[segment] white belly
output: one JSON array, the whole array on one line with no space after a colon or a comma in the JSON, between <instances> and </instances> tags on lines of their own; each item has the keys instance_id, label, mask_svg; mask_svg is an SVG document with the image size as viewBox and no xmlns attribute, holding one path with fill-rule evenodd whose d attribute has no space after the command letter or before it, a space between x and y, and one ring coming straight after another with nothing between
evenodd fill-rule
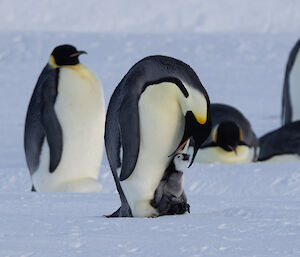
<instances>
[{"instance_id":1,"label":"white belly","mask_svg":"<svg viewBox=\"0 0 300 257\"><path fill-rule=\"evenodd\" d=\"M55 105L55 111L63 132L63 150L60 163L57 168L53 173L49 173L49 148L46 139L42 147L39 169L33 175L33 183L38 191L60 191L83 192L93 192L101 190L101 186L97 180L102 158L104 133L104 127L105 109L102 89L96 77L83 65L78 65L73 67L69 66L60 70L58 93Z\"/></svg>"},{"instance_id":2,"label":"white belly","mask_svg":"<svg viewBox=\"0 0 300 257\"><path fill-rule=\"evenodd\" d=\"M250 162L253 160L254 154L254 149L246 146L238 146L236 150L237 154L236 155L234 151L228 152L224 150L220 147L216 146L217 147L209 147L201 149L198 150L195 160L198 162L203 163L212 163L216 162L223 163L245 163Z\"/></svg>"},{"instance_id":3,"label":"white belly","mask_svg":"<svg viewBox=\"0 0 300 257\"><path fill-rule=\"evenodd\" d=\"M290 85L290 95L292 110L292 121L300 120L300 100L299 102L300 96L300 55L299 53L300 51L298 51L293 67L290 73L289 81Z\"/></svg>"},{"instance_id":4,"label":"white belly","mask_svg":"<svg viewBox=\"0 0 300 257\"><path fill-rule=\"evenodd\" d=\"M274 162L295 162L300 161L300 156L297 154L285 154L281 155L276 155L265 161Z\"/></svg>"},{"instance_id":5,"label":"white belly","mask_svg":"<svg viewBox=\"0 0 300 257\"><path fill-rule=\"evenodd\" d=\"M154 193L160 182L167 166L170 160L168 156L174 151L179 144L183 134L185 120L176 97L179 89L175 84L163 82L159 84L147 87L145 91L141 96L139 103L140 127L140 148L136 166L130 177L121 183L122 188L130 206L134 216L152 216L157 214L155 210L150 204L150 200L154 198Z\"/></svg>"}]
</instances>

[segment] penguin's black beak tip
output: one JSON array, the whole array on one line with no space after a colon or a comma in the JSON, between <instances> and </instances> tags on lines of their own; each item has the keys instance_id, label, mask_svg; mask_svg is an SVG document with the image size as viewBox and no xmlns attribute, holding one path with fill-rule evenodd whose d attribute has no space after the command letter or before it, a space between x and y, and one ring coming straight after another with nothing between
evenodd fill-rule
<instances>
[{"instance_id":1,"label":"penguin's black beak tip","mask_svg":"<svg viewBox=\"0 0 300 257\"><path fill-rule=\"evenodd\" d=\"M237 155L237 149L236 148L238 147L229 145L228 144L228 148L232 151L234 151L235 155Z\"/></svg>"},{"instance_id":2,"label":"penguin's black beak tip","mask_svg":"<svg viewBox=\"0 0 300 257\"><path fill-rule=\"evenodd\" d=\"M83 54L87 54L87 52L83 50L79 51L78 50L79 55Z\"/></svg>"},{"instance_id":3,"label":"penguin's black beak tip","mask_svg":"<svg viewBox=\"0 0 300 257\"><path fill-rule=\"evenodd\" d=\"M195 147L194 150L190 163L188 167L189 169L191 167L195 159L198 149L196 150L195 151Z\"/></svg>"}]
</instances>

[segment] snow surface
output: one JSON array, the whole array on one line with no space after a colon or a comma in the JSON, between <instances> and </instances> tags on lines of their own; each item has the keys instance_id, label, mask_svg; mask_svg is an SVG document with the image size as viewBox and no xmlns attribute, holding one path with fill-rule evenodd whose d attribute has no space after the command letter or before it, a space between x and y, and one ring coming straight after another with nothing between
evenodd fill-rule
<instances>
[{"instance_id":1,"label":"snow surface","mask_svg":"<svg viewBox=\"0 0 300 257\"><path fill-rule=\"evenodd\" d=\"M93 70L102 82L107 105L114 88L134 63L147 55L162 54L181 59L193 67L209 94L211 101L231 104L240 109L250 121L258 136L278 127L280 123L281 95L285 67L289 52L300 34L299 1L239 1L235 0L217 1L106 1L86 0L83 6L81 1L23 1L0 0L0 183L0 256L46 257L61 256L226 256L280 257L300 256L300 163L261 163L226 165L218 164L196 164L185 171L185 188L191 208L191 214L153 218L136 218L108 219L102 216L116 210L120 203L106 158L104 158L99 179L104 188L101 194L30 193L30 177L26 167L23 148L23 128L28 103L38 76L54 46L64 43L72 43L79 49L87 50L89 54L81 57L81 61Z\"/></svg>"}]
</instances>

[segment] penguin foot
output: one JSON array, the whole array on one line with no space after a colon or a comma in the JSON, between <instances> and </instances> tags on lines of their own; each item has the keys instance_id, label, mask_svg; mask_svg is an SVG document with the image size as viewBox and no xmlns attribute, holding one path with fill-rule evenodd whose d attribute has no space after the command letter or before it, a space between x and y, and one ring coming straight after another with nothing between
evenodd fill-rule
<instances>
[{"instance_id":1,"label":"penguin foot","mask_svg":"<svg viewBox=\"0 0 300 257\"><path fill-rule=\"evenodd\" d=\"M173 195L167 194L163 196L158 204L157 202L155 207L156 207L159 213L159 216L166 215L184 214L185 213L187 212L190 213L190 206L187 202L182 199L182 197L178 198L174 197Z\"/></svg>"},{"instance_id":2,"label":"penguin foot","mask_svg":"<svg viewBox=\"0 0 300 257\"><path fill-rule=\"evenodd\" d=\"M171 215L176 214L183 214L187 212L190 213L190 205L186 202L177 202L176 204L176 201L174 205L174 202L170 207L167 214Z\"/></svg>"}]
</instances>

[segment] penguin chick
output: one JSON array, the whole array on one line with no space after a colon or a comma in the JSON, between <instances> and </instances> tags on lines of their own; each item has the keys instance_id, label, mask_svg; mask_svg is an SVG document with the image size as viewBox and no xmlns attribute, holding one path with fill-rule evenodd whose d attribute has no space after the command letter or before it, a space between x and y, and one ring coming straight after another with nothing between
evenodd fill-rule
<instances>
[{"instance_id":1,"label":"penguin chick","mask_svg":"<svg viewBox=\"0 0 300 257\"><path fill-rule=\"evenodd\" d=\"M174 157L166 170L165 174L162 180L156 190L154 198L151 203L153 207L157 208L159 215L172 214L182 214L186 212L190 212L190 206L186 201L186 197L184 193L184 189L183 185L184 181L183 170L187 167L189 160L190 155L182 153L174 154Z\"/></svg>"}]
</instances>

